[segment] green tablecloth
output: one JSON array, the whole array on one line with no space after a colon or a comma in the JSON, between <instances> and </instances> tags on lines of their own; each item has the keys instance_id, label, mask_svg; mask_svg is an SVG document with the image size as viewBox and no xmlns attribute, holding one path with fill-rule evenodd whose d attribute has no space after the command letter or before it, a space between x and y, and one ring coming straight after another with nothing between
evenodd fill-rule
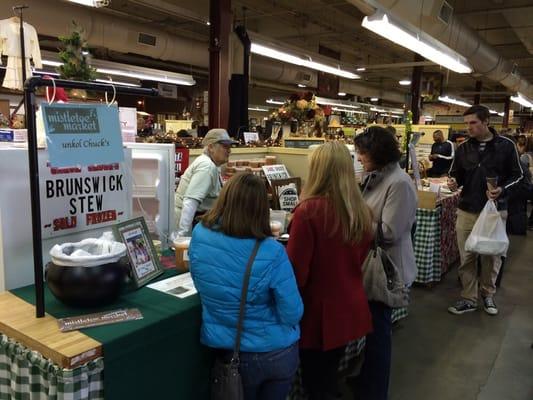
<instances>
[{"instance_id":1,"label":"green tablecloth","mask_svg":"<svg viewBox=\"0 0 533 400\"><path fill-rule=\"evenodd\" d=\"M145 318L138 321L131 321L105 326L84 329L82 332L102 343L104 351L104 392L106 400L125 399L164 399L168 398L181 399L208 399L210 352L199 344L199 332L201 321L201 306L197 295L184 299L180 299L145 287L139 290L125 293L114 303L104 309L139 308ZM64 306L46 289L45 296L46 312L57 318L79 315L103 310L74 309ZM34 285L14 290L11 292L34 305ZM166 271L162 278L167 278L177 273L173 271Z\"/></svg>"}]
</instances>

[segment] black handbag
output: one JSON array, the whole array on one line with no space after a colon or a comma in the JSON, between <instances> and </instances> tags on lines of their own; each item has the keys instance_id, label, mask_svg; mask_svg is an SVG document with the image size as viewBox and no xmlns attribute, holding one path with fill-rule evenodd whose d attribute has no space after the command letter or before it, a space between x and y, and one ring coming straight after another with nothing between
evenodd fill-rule
<instances>
[{"instance_id":1,"label":"black handbag","mask_svg":"<svg viewBox=\"0 0 533 400\"><path fill-rule=\"evenodd\" d=\"M241 377L239 370L239 362L240 342L248 288L252 265L259 248L260 242L256 241L251 255L248 261L244 277L240 302L240 307L235 344L230 362L226 362L218 356L211 371L211 400L240 400L244 399L243 389Z\"/></svg>"}]
</instances>

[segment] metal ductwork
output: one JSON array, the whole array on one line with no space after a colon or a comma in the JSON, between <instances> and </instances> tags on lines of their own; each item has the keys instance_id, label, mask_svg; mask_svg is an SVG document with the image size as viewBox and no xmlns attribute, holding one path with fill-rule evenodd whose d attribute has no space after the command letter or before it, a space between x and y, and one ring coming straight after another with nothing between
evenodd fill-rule
<instances>
[{"instance_id":1,"label":"metal ductwork","mask_svg":"<svg viewBox=\"0 0 533 400\"><path fill-rule=\"evenodd\" d=\"M354 81L341 79L339 86L339 91L343 92L348 93L356 94L361 97L375 97L386 100L399 103L406 103L406 95L403 93L398 91L381 89L367 86L361 84L357 81Z\"/></svg>"},{"instance_id":2,"label":"metal ductwork","mask_svg":"<svg viewBox=\"0 0 533 400\"><path fill-rule=\"evenodd\" d=\"M208 43L172 35L160 29L154 28L147 24L137 23L101 12L71 4L67 2L47 1L45 6L41 0L28 0L24 3L30 7L25 14L25 20L36 28L39 34L55 37L68 34L71 21L74 20L84 28L88 42L91 47L99 47L106 48L114 52L138 54L160 60L167 61L208 69ZM304 84L309 87L317 87L317 72L309 69L267 59L260 56L253 56L251 63L251 77L258 82L268 81L293 85L297 83ZM349 88L344 91L365 97L367 93L393 101L404 102L404 96L399 92L382 91L359 84L352 86L353 82L340 78L341 86L347 84ZM9 12L13 6L19 3L14 0L7 0L0 11L0 19L12 17Z\"/></svg>"},{"instance_id":3,"label":"metal ductwork","mask_svg":"<svg viewBox=\"0 0 533 400\"><path fill-rule=\"evenodd\" d=\"M300 84L310 87L317 87L318 76L317 72L309 69L294 66L286 63L282 63L274 60L267 60L260 56L252 55L250 78L267 79L270 81L291 84L293 85Z\"/></svg>"},{"instance_id":4,"label":"metal ductwork","mask_svg":"<svg viewBox=\"0 0 533 400\"><path fill-rule=\"evenodd\" d=\"M426 0L422 3L418 0L346 0L368 15L372 14L375 9L379 8L412 25L417 27L465 57L477 73L480 73L490 79L499 82L513 92L519 92L530 98L533 98L533 85L523 78L516 69L516 65L505 59L490 45L483 40L478 34L468 27L453 15L453 11L444 0Z\"/></svg>"},{"instance_id":5,"label":"metal ductwork","mask_svg":"<svg viewBox=\"0 0 533 400\"><path fill-rule=\"evenodd\" d=\"M208 65L208 43L181 38L170 34L162 30L156 29L147 24L136 23L101 12L59 1L29 0L25 2L29 7L25 14L25 20L36 28L39 34L55 37L68 34L71 21L75 20L85 30L86 38L91 47L104 47L114 51L125 53L134 53L162 60L205 67ZM2 18L10 17L11 6L16 5L18 1L8 0L2 2Z\"/></svg>"}]
</instances>

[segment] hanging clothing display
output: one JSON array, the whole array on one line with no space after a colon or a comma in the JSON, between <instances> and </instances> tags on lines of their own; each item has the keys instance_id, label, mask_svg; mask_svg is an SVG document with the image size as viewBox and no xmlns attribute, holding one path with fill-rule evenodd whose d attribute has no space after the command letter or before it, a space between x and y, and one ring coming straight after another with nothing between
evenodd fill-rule
<instances>
[{"instance_id":1,"label":"hanging clothing display","mask_svg":"<svg viewBox=\"0 0 533 400\"><path fill-rule=\"evenodd\" d=\"M2 86L12 89L22 90L24 82L22 76L22 61L20 35L20 21L18 17L13 17L8 19L0 20L0 56L6 55L8 58L5 77ZM24 22L24 35L25 57L24 63L26 71L26 78L32 77L30 58L36 68L42 68L41 56L40 51L37 33L33 26Z\"/></svg>"}]
</instances>

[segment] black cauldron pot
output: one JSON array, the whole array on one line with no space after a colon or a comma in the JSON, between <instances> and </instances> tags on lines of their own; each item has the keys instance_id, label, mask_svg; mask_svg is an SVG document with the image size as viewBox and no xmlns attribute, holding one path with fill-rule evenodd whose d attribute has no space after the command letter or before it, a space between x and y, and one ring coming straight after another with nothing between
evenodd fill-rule
<instances>
[{"instance_id":1,"label":"black cauldron pot","mask_svg":"<svg viewBox=\"0 0 533 400\"><path fill-rule=\"evenodd\" d=\"M60 301L66 305L76 307L100 307L111 303L119 296L126 278L128 262L127 258L123 257L117 262L88 267L80 266L62 266L49 262L46 266L45 274L48 286L53 295Z\"/></svg>"}]
</instances>

